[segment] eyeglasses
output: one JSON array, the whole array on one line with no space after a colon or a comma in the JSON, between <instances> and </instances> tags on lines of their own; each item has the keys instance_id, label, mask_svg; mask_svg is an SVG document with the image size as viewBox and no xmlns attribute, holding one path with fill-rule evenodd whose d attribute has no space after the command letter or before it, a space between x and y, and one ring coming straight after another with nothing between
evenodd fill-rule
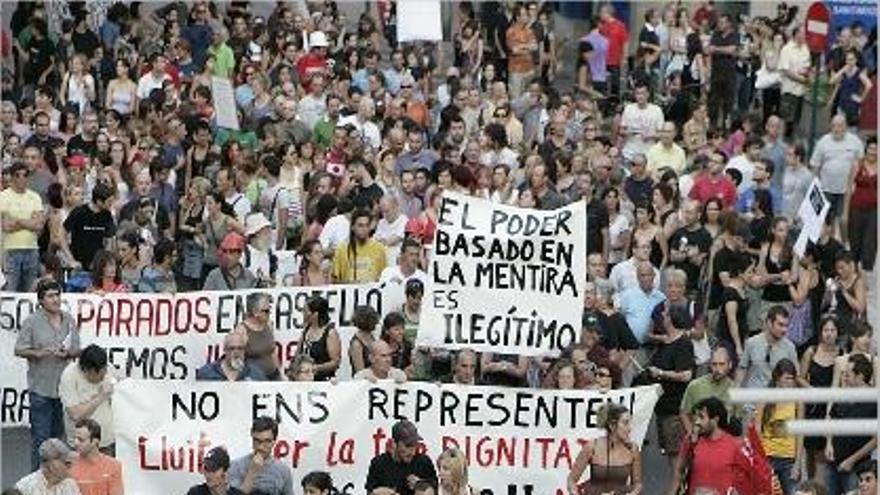
<instances>
[{"instance_id":1,"label":"eyeglasses","mask_svg":"<svg viewBox=\"0 0 880 495\"><path fill-rule=\"evenodd\" d=\"M601 371L596 373L596 376L600 378L610 378L611 376L610 372L605 371Z\"/></svg>"}]
</instances>

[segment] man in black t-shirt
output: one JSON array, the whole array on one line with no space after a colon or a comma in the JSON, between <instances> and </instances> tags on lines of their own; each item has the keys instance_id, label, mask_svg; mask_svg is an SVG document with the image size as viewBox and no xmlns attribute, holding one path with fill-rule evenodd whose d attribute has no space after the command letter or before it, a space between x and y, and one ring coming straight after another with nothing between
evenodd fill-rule
<instances>
[{"instance_id":1,"label":"man in black t-shirt","mask_svg":"<svg viewBox=\"0 0 880 495\"><path fill-rule=\"evenodd\" d=\"M608 237L609 217L608 212L601 198L595 197L593 189L593 177L591 173L587 172L579 177L578 182L578 191L581 197L587 202L586 212L587 220L586 231L587 237L586 242L588 254L597 253L602 253L604 258L607 259L608 249Z\"/></svg>"},{"instance_id":2,"label":"man in black t-shirt","mask_svg":"<svg viewBox=\"0 0 880 495\"><path fill-rule=\"evenodd\" d=\"M877 447L877 436L836 436L827 438L826 454L828 465L825 482L831 493L841 493L855 488L858 481L854 473L855 466L865 459L870 459L871 454ZM862 388L870 386L874 370L874 363L861 354L852 354L844 367L842 377L845 386L851 388ZM855 403L837 402L832 407L829 413L830 418L847 420L856 419L872 419L877 417L877 402L863 402Z\"/></svg>"},{"instance_id":3,"label":"man in black t-shirt","mask_svg":"<svg viewBox=\"0 0 880 495\"><path fill-rule=\"evenodd\" d=\"M710 126L715 129L719 128L726 128L726 120L730 116L734 99L736 75L736 55L738 50L739 38L734 28L731 17L727 14L721 14L718 20L718 29L712 34L709 46L706 48L706 52L711 58L711 71L709 97Z\"/></svg>"},{"instance_id":4,"label":"man in black t-shirt","mask_svg":"<svg viewBox=\"0 0 880 495\"><path fill-rule=\"evenodd\" d=\"M112 215L108 208L115 192L108 185L99 182L93 189L92 201L87 204L78 206L71 211L64 223L64 228L70 235L70 247L73 257L87 270L91 268L91 264L95 254L99 250L105 248L105 242L113 239L116 231L116 226Z\"/></svg>"},{"instance_id":5,"label":"man in black t-shirt","mask_svg":"<svg viewBox=\"0 0 880 495\"><path fill-rule=\"evenodd\" d=\"M187 495L211 495L219 493L223 493L226 495L245 495L237 488L229 487L228 483L227 472L230 465L230 459L228 454L223 447L215 447L206 454L203 460L205 483L194 486L188 490Z\"/></svg>"},{"instance_id":6,"label":"man in black t-shirt","mask_svg":"<svg viewBox=\"0 0 880 495\"><path fill-rule=\"evenodd\" d=\"M414 485L421 480L427 481L437 487L437 475L432 461L427 455L417 453L418 445L422 438L418 433L416 426L408 420L399 420L392 428L392 446L391 450L381 454L371 461L365 486L368 495L414 495Z\"/></svg>"},{"instance_id":7,"label":"man in black t-shirt","mask_svg":"<svg viewBox=\"0 0 880 495\"><path fill-rule=\"evenodd\" d=\"M707 259L712 243L711 234L700 224L701 204L695 200L687 200L682 207L684 225L673 233L669 240L669 257L671 265L684 271L687 275L687 292L691 296L697 291L701 277L702 268Z\"/></svg>"}]
</instances>

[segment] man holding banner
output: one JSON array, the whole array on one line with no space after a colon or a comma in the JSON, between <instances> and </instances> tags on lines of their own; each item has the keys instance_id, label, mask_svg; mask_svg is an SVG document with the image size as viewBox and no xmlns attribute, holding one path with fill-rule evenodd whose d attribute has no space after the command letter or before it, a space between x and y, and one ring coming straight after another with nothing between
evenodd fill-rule
<instances>
[{"instance_id":1,"label":"man holding banner","mask_svg":"<svg viewBox=\"0 0 880 495\"><path fill-rule=\"evenodd\" d=\"M432 461L425 455L417 452L419 443L422 439L413 423L407 420L399 420L392 428L392 446L390 450L379 455L371 461L365 487L369 495L413 495L416 483L423 480L430 482L433 486L437 486L437 476Z\"/></svg>"}]
</instances>

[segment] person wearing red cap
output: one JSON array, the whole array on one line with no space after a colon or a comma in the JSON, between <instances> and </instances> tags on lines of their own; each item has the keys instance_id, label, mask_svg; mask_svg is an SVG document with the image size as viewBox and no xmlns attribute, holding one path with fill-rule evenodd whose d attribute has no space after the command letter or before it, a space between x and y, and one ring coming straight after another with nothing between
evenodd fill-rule
<instances>
[{"instance_id":1,"label":"person wearing red cap","mask_svg":"<svg viewBox=\"0 0 880 495\"><path fill-rule=\"evenodd\" d=\"M219 266L209 272L203 286L203 290L233 290L254 288L257 284L257 279L253 273L242 265L241 260L243 251L246 245L245 237L235 232L230 232L223 239L219 247Z\"/></svg>"}]
</instances>

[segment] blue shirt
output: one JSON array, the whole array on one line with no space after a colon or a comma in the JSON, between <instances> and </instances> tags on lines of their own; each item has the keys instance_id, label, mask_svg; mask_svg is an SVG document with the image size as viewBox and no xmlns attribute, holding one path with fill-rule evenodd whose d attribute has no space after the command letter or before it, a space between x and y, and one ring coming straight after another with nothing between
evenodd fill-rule
<instances>
[{"instance_id":1,"label":"blue shirt","mask_svg":"<svg viewBox=\"0 0 880 495\"><path fill-rule=\"evenodd\" d=\"M649 293L647 293L639 287L633 287L625 290L619 294L618 300L620 310L637 340L643 344L646 342L652 323L652 312L657 305L666 300L666 296L658 290L654 289Z\"/></svg>"},{"instance_id":2,"label":"blue shirt","mask_svg":"<svg viewBox=\"0 0 880 495\"><path fill-rule=\"evenodd\" d=\"M739 196L736 205L736 211L739 213L745 213L750 212L754 203L756 189L758 188L753 186L746 189ZM782 205L781 196L778 190L775 186L771 186L769 190L771 198L771 203L774 214L781 211Z\"/></svg>"},{"instance_id":3,"label":"blue shirt","mask_svg":"<svg viewBox=\"0 0 880 495\"><path fill-rule=\"evenodd\" d=\"M395 167L395 174L399 176L403 171L416 170L420 168L425 168L432 172L435 163L439 160L439 156L434 151L427 148L422 148L418 153L414 154L411 152L402 153L398 158Z\"/></svg>"},{"instance_id":4,"label":"blue shirt","mask_svg":"<svg viewBox=\"0 0 880 495\"><path fill-rule=\"evenodd\" d=\"M592 53L588 60L592 81L597 82L605 82L607 78L607 58L609 41L605 37L600 34L598 30L594 30L582 38L581 41L588 42L592 45L593 49Z\"/></svg>"}]
</instances>

